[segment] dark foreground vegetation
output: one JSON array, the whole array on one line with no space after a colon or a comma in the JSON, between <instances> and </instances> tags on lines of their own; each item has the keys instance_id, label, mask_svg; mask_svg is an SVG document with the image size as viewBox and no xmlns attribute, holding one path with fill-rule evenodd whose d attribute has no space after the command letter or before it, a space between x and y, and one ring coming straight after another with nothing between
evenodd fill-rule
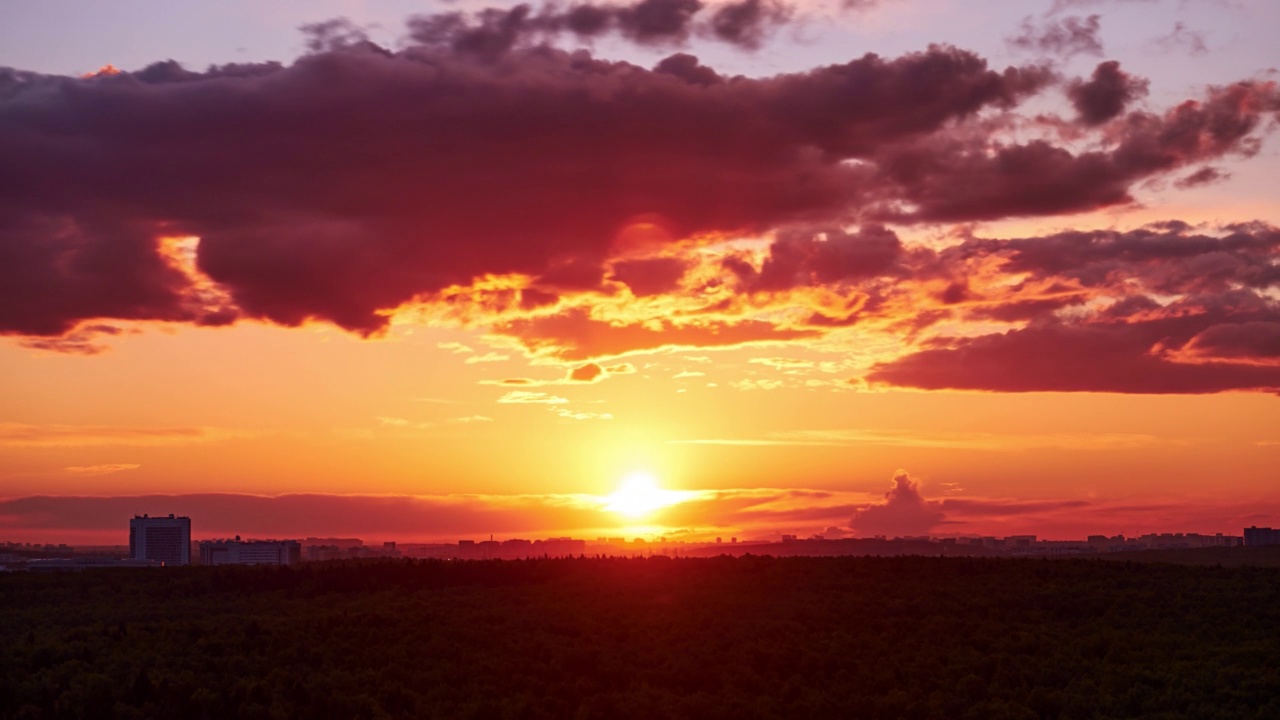
<instances>
[{"instance_id":1,"label":"dark foreground vegetation","mask_svg":"<svg viewBox=\"0 0 1280 720\"><path fill-rule=\"evenodd\" d=\"M448 562L400 561L277 568L190 568L0 575L0 717L101 718L757 718L1280 718L1280 569L1076 561L909 558L747 558Z\"/></svg>"}]
</instances>

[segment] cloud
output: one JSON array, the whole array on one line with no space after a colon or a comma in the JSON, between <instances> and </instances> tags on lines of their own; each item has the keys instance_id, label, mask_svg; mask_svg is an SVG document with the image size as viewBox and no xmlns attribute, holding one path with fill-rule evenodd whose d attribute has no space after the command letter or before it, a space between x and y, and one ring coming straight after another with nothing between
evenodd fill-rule
<instances>
[{"instance_id":1,"label":"cloud","mask_svg":"<svg viewBox=\"0 0 1280 720\"><path fill-rule=\"evenodd\" d=\"M373 539L443 541L494 534L499 537L565 535L589 538L616 532L618 517L604 510L605 498L582 494L513 495L438 495L434 496L293 494L273 496L204 493L198 494L118 496L34 496L0 499L0 530L8 537L40 537L67 542L124 543L128 519L137 513L190 515L194 538L231 536L264 537L352 536ZM648 521L671 532L703 539L726 530L764 535L783 532L807 535L835 525L843 536L922 534L941 527L953 532L999 535L1035 533L1043 537L1078 538L1094 533L1167 531L1169 527L1232 532L1280 512L1276 503L1225 504L1199 497L1135 504L1122 499L948 497L940 502L924 499L915 483L901 472L885 497L868 503L868 494L844 491L759 488L685 492L685 502L656 511ZM870 524L840 529L852 515Z\"/></svg>"},{"instance_id":2,"label":"cloud","mask_svg":"<svg viewBox=\"0 0 1280 720\"><path fill-rule=\"evenodd\" d=\"M87 476L96 476L137 469L142 466L139 464L117 463L113 464L103 464L88 466L76 466L66 467L65 471L73 474Z\"/></svg>"},{"instance_id":3,"label":"cloud","mask_svg":"<svg viewBox=\"0 0 1280 720\"><path fill-rule=\"evenodd\" d=\"M978 389L1005 392L1067 391L1179 394L1213 393L1236 389L1274 391L1280 390L1280 368L1209 361L1194 363L1177 362L1149 352L1181 323L1157 321L1148 323L1119 323L1076 326L1061 324L1027 328L1002 334L954 341L949 347L924 350L875 367L867 377L873 382L927 389Z\"/></svg>"},{"instance_id":4,"label":"cloud","mask_svg":"<svg viewBox=\"0 0 1280 720\"><path fill-rule=\"evenodd\" d=\"M122 334L123 330L115 326L99 324L91 324L79 327L65 335L53 337L37 337L27 338L20 342L23 347L66 354L85 355L95 355L110 349L96 340L100 336L116 336Z\"/></svg>"},{"instance_id":5,"label":"cloud","mask_svg":"<svg viewBox=\"0 0 1280 720\"><path fill-rule=\"evenodd\" d=\"M675 290L689 265L688 261L681 258L664 257L621 261L614 264L610 279L625 284L636 297L644 297L663 294Z\"/></svg>"},{"instance_id":6,"label":"cloud","mask_svg":"<svg viewBox=\"0 0 1280 720\"><path fill-rule=\"evenodd\" d=\"M1188 29L1184 23L1177 21L1169 34L1156 38L1154 42L1156 46L1165 52L1181 51L1193 56L1199 56L1208 53L1208 47L1203 32Z\"/></svg>"},{"instance_id":7,"label":"cloud","mask_svg":"<svg viewBox=\"0 0 1280 720\"><path fill-rule=\"evenodd\" d=\"M1030 449L1051 448L1078 450L1097 450L1130 449L1165 444L1185 444L1185 440L1130 433L1099 433L1021 434L947 431L927 433L916 431L884 429L842 429L838 430L804 430L772 433L763 438L710 439L683 439L666 441L671 444L695 444L751 446L810 446L853 447L866 445L896 447L939 448L988 451L1022 451Z\"/></svg>"},{"instance_id":8,"label":"cloud","mask_svg":"<svg viewBox=\"0 0 1280 720\"><path fill-rule=\"evenodd\" d=\"M871 54L839 65L769 78L715 79L662 65L654 70L537 45L485 61L447 43L421 42L395 53L361 42L308 54L292 63L224 65L197 73L170 61L111 76L72 78L7 70L0 72L0 156L15 192L0 217L0 332L55 336L95 318L221 324L252 317L290 326L318 319L367 335L385 329L390 309L481 277L515 274L538 280L512 297L549 296L563 268L577 268L576 282L600 281L618 229L637 217L658 217L676 239L711 232L755 232L813 216L842 217L856 203L865 183L844 160L906 137L936 132L987 107L1008 108L1047 85L1050 76L1037 67L994 70L973 53L943 46L889 60ZM214 303L157 245L161 233L195 238L194 264L227 303ZM720 131L745 111L756 120L732 134ZM553 165L566 170L530 184L526 179ZM638 38L647 32L637 4L632 26ZM642 288L641 274L623 264L621 271ZM667 132L647 132L660 120Z\"/></svg>"},{"instance_id":9,"label":"cloud","mask_svg":"<svg viewBox=\"0 0 1280 720\"><path fill-rule=\"evenodd\" d=\"M948 498L939 502L948 517L977 517L984 518L1010 516L1021 516L1087 508L1095 503L1084 500L1061 500L1033 501L1002 499L980 499Z\"/></svg>"},{"instance_id":10,"label":"cloud","mask_svg":"<svg viewBox=\"0 0 1280 720\"><path fill-rule=\"evenodd\" d=\"M223 65L195 72L168 61L131 72L75 78L0 69L0 164L11 192L0 206L0 331L32 347L82 353L96 352L119 320L213 325L258 320L290 326L322 321L371 337L402 320L481 330L533 360L565 363L565 379L508 378L494 383L521 389L608 377L631 354L750 347L784 358L786 345L832 342L848 350L838 371L884 385L1000 389L1016 386L1125 392L1266 390L1275 386L1268 360L1199 335L1213 326L1276 321L1275 228L1259 222L1196 229L1174 220L1138 229L983 239L967 226L936 229L909 226L1053 216L1130 205L1142 184L1194 185L1220 178L1219 162L1257 154L1280 109L1280 91L1272 81L1248 80L1210 87L1168 108L1137 108L1147 84L1110 62L1065 85L1081 122L1044 115L1035 99L1065 84L1050 61L996 69L977 53L941 45L891 58L874 55L771 77L730 77L681 52L646 67L555 47L558 39L602 36L665 43L711 31L748 45L752 17L776 24L781 5L648 0L628 5L523 8L419 17L399 50L380 48L343 23L310 28L311 52L289 63ZM1032 344L1042 341L1064 346L1062 359L1035 358ZM474 362L500 358L457 343L440 344ZM988 366L935 368L963 356ZM736 386L763 390L782 385L750 379ZM1069 354L1073 338L1098 352ZM1048 376L1024 378L1028 361ZM937 232L938 244L912 238Z\"/></svg>"},{"instance_id":11,"label":"cloud","mask_svg":"<svg viewBox=\"0 0 1280 720\"><path fill-rule=\"evenodd\" d=\"M885 493L883 502L866 505L857 510L850 521L852 528L865 536L870 535L903 536L928 534L944 520L941 502L925 500L919 491L919 486L904 470L898 470L893 479L893 487Z\"/></svg>"},{"instance_id":12,"label":"cloud","mask_svg":"<svg viewBox=\"0 0 1280 720\"><path fill-rule=\"evenodd\" d=\"M519 391L511 391L502 396L497 402L504 404L563 404L568 402L569 399L541 392Z\"/></svg>"},{"instance_id":13,"label":"cloud","mask_svg":"<svg viewBox=\"0 0 1280 720\"><path fill-rule=\"evenodd\" d=\"M1006 38L1006 43L1013 49L1061 56L1067 58L1079 54L1102 55L1103 48L1099 33L1101 28L1100 15L1091 15L1087 17L1068 17L1061 19L1046 20L1038 26L1029 16L1021 22L1018 34Z\"/></svg>"},{"instance_id":14,"label":"cloud","mask_svg":"<svg viewBox=\"0 0 1280 720\"><path fill-rule=\"evenodd\" d=\"M1273 260L1280 245L1280 230L1263 224L1232 225L1219 235L1204 234L1182 223L1160 223L1129 232L1070 232L1037 238L996 241L974 239L943 253L953 258L996 260L1001 273L1017 274L1030 287L1073 288L1092 299L1093 309L1065 312L1047 306L1021 327L968 337L935 336L911 353L876 364L866 376L867 381L922 388L983 389L1001 391L1080 391L1150 393L1207 393L1234 390L1272 391L1280 386L1280 375L1267 340L1269 327L1280 319L1280 305L1272 291L1280 285L1280 266ZM992 304L976 310L989 318Z\"/></svg>"},{"instance_id":15,"label":"cloud","mask_svg":"<svg viewBox=\"0 0 1280 720\"><path fill-rule=\"evenodd\" d=\"M818 336L816 332L803 329L780 328L770 323L754 320L731 321L699 318L685 319L682 323L667 318L644 323L618 324L595 320L584 309L564 312L554 315L500 322L495 325L495 331L515 337L531 352L569 361L611 357L633 352L692 347L733 346L782 341Z\"/></svg>"},{"instance_id":16,"label":"cloud","mask_svg":"<svg viewBox=\"0 0 1280 720\"><path fill-rule=\"evenodd\" d=\"M1116 117L1123 112L1127 104L1147 94L1149 83L1145 78L1134 77L1122 71L1117 61L1107 61L1098 65L1089 81L1076 80L1067 87L1068 96L1083 122L1089 125L1096 125Z\"/></svg>"},{"instance_id":17,"label":"cloud","mask_svg":"<svg viewBox=\"0 0 1280 720\"><path fill-rule=\"evenodd\" d=\"M711 34L724 40L743 47L754 49L761 45L768 30L787 21L793 12L791 7L775 0L741 0L720 5L712 15L708 23Z\"/></svg>"},{"instance_id":18,"label":"cloud","mask_svg":"<svg viewBox=\"0 0 1280 720\"><path fill-rule=\"evenodd\" d=\"M178 445L219 441L237 436L243 433L219 428L205 427L131 427L88 425L0 423L0 447L19 447L26 448L49 447L93 447L124 446L137 447Z\"/></svg>"},{"instance_id":19,"label":"cloud","mask_svg":"<svg viewBox=\"0 0 1280 720\"><path fill-rule=\"evenodd\" d=\"M730 382L730 386L736 389L745 391L760 390L775 390L783 387L785 384L782 380L764 379L744 379Z\"/></svg>"},{"instance_id":20,"label":"cloud","mask_svg":"<svg viewBox=\"0 0 1280 720\"><path fill-rule=\"evenodd\" d=\"M796 372L805 371L815 368L815 363L811 361L780 357L771 357L769 358L752 358L748 360L748 364L758 364L763 365L786 372Z\"/></svg>"},{"instance_id":21,"label":"cloud","mask_svg":"<svg viewBox=\"0 0 1280 720\"><path fill-rule=\"evenodd\" d=\"M500 362L509 360L510 356L494 352L488 352L482 355L473 355L466 358L465 363L470 364Z\"/></svg>"},{"instance_id":22,"label":"cloud","mask_svg":"<svg viewBox=\"0 0 1280 720\"><path fill-rule=\"evenodd\" d=\"M1218 168L1206 166L1197 170L1190 174L1175 181L1175 185L1181 189L1185 189L1213 183L1229 178L1231 174Z\"/></svg>"},{"instance_id":23,"label":"cloud","mask_svg":"<svg viewBox=\"0 0 1280 720\"><path fill-rule=\"evenodd\" d=\"M612 375L634 373L636 368L628 363L615 364L605 368L596 363L587 363L582 365L569 368L565 376L551 379L517 378L507 378L499 380L480 380L479 384L507 386L534 387L596 383Z\"/></svg>"},{"instance_id":24,"label":"cloud","mask_svg":"<svg viewBox=\"0 0 1280 720\"><path fill-rule=\"evenodd\" d=\"M1280 317L1272 321L1254 321L1239 323L1224 323L1211 326L1195 335L1182 349L1189 355L1213 359L1236 359L1269 364L1280 364Z\"/></svg>"},{"instance_id":25,"label":"cloud","mask_svg":"<svg viewBox=\"0 0 1280 720\"><path fill-rule=\"evenodd\" d=\"M1138 181L1232 154L1250 157L1259 147L1255 131L1280 110L1280 92L1273 82L1241 81L1228 86L1210 88L1202 101L1187 101L1161 114L1131 112L1122 117L1123 122L1104 141L1107 147L1075 153L1042 139L1014 144L992 143L989 137L928 137L889 153L881 161L880 179L887 191L912 203L912 210L885 208L883 219L950 221L981 220L1024 215L1041 215L1092 210L1133 202L1128 189Z\"/></svg>"},{"instance_id":26,"label":"cloud","mask_svg":"<svg viewBox=\"0 0 1280 720\"><path fill-rule=\"evenodd\" d=\"M488 8L471 13L453 12L415 16L408 21L409 39L423 46L493 61L517 49L527 49L565 34L584 41L612 34L642 45L681 45L693 35L726 42L747 50L757 49L772 30L788 22L792 14L791 7L776 0L740 0L719 4L708 14L702 0L638 0L630 4L580 3L567 7L547 3L536 10L525 3L508 9ZM312 51L343 49L365 41L364 33L340 20L303 27L313 37L321 41L308 43Z\"/></svg>"},{"instance_id":27,"label":"cloud","mask_svg":"<svg viewBox=\"0 0 1280 720\"><path fill-rule=\"evenodd\" d=\"M568 379L573 382L591 383L603 377L605 372L600 365L593 363L588 363L581 366L571 369L569 375Z\"/></svg>"},{"instance_id":28,"label":"cloud","mask_svg":"<svg viewBox=\"0 0 1280 720\"><path fill-rule=\"evenodd\" d=\"M606 519L588 496L491 496L451 495L441 496L292 494L275 496L230 494L189 494L104 497L84 496L37 496L0 500L0 527L9 532L42 529L97 531L118 531L123 539L127 534L127 519L138 513L190 515L194 538L240 535L252 537L295 537L345 535L431 537L448 538L482 532L532 532L547 528L597 527Z\"/></svg>"},{"instance_id":29,"label":"cloud","mask_svg":"<svg viewBox=\"0 0 1280 720\"><path fill-rule=\"evenodd\" d=\"M568 419L579 420L591 420L595 419L606 420L611 420L614 416L610 413L580 412L571 410L564 408L552 408L553 412L560 417Z\"/></svg>"},{"instance_id":30,"label":"cloud","mask_svg":"<svg viewBox=\"0 0 1280 720\"><path fill-rule=\"evenodd\" d=\"M886 274L903 252L902 243L894 232L880 225L868 225L851 234L838 229L791 231L782 232L772 244L768 255L759 272L754 274L748 286L755 291L780 290L801 286L822 285Z\"/></svg>"}]
</instances>

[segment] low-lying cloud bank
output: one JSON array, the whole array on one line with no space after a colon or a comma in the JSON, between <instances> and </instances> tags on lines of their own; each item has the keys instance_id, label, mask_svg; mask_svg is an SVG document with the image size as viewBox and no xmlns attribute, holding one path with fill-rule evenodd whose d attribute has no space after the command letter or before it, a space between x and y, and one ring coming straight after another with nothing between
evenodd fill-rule
<instances>
[{"instance_id":1,"label":"low-lying cloud bank","mask_svg":"<svg viewBox=\"0 0 1280 720\"><path fill-rule=\"evenodd\" d=\"M369 540L446 541L489 536L534 538L566 534L589 539L602 535L653 533L702 540L725 534L776 539L781 533L808 535L824 531L834 536L1033 533L1053 537L1080 537L1089 533L1141 532L1178 530L1235 532L1280 508L1256 505L1241 506L1188 502L1151 502L1139 506L1106 499L1020 499L975 497L952 494L933 500L904 471L898 472L889 491L880 498L866 492L761 488L688 492L684 501L656 511L644 519L629 520L606 510L607 498L590 495L442 495L438 496L291 494L268 496L240 494L197 494L121 496L33 496L0 500L0 540L125 542L128 519L137 513L190 515L195 538L231 536L262 537L355 536Z\"/></svg>"}]
</instances>

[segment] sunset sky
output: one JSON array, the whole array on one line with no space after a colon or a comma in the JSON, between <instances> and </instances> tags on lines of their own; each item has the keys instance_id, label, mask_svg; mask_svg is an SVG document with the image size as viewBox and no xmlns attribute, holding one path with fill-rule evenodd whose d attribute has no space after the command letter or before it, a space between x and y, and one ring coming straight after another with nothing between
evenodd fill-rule
<instances>
[{"instance_id":1,"label":"sunset sky","mask_svg":"<svg viewBox=\"0 0 1280 720\"><path fill-rule=\"evenodd\" d=\"M0 5L0 540L124 543L133 513L190 514L195 537L332 535L406 541L555 536L714 537L1037 534L1049 538L1160 531L1239 532L1244 525L1280 525L1280 190L1280 3L1266 0L854 0L823 2L659 0L517 6L469 2L67 2ZM666 507L628 514L609 498L629 476L656 482Z\"/></svg>"}]
</instances>

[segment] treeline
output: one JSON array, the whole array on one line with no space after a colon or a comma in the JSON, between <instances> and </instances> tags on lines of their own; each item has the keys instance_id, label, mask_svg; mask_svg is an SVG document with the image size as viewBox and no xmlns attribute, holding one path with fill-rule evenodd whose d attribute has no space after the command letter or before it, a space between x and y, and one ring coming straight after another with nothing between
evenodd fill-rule
<instances>
[{"instance_id":1,"label":"treeline","mask_svg":"<svg viewBox=\"0 0 1280 720\"><path fill-rule=\"evenodd\" d=\"M1152 563L946 558L745 558L597 559L469 562L385 561L304 565L296 568L240 567L104 570L52 575L13 573L0 577L0 718L862 718L1029 719L1042 718L1280 718L1280 568L1179 566Z\"/></svg>"}]
</instances>

